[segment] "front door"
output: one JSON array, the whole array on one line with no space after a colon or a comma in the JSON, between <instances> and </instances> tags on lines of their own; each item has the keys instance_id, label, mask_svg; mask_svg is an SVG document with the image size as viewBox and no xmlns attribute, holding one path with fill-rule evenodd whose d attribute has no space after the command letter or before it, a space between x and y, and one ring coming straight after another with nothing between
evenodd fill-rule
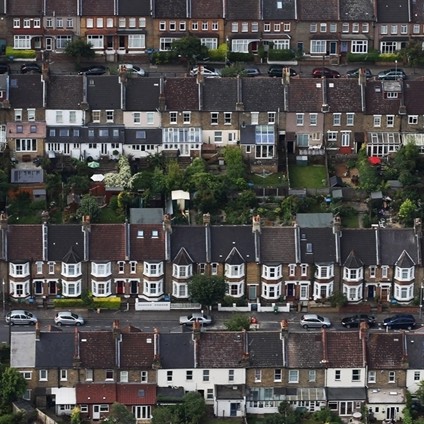
<instances>
[{"instance_id":1,"label":"front door","mask_svg":"<svg viewBox=\"0 0 424 424\"><path fill-rule=\"evenodd\" d=\"M53 46L53 39L51 37L47 37L45 40L45 46L46 50L52 50Z\"/></svg>"},{"instance_id":2,"label":"front door","mask_svg":"<svg viewBox=\"0 0 424 424\"><path fill-rule=\"evenodd\" d=\"M396 408L394 407L387 407L386 414L386 419L389 420L396 420Z\"/></svg>"},{"instance_id":3,"label":"front door","mask_svg":"<svg viewBox=\"0 0 424 424\"><path fill-rule=\"evenodd\" d=\"M237 416L237 412L240 407L240 403L231 403L230 406L230 416L233 417Z\"/></svg>"},{"instance_id":4,"label":"front door","mask_svg":"<svg viewBox=\"0 0 424 424\"><path fill-rule=\"evenodd\" d=\"M249 285L248 294L250 302L251 301L256 301L257 297L257 286L255 285Z\"/></svg>"},{"instance_id":5,"label":"front door","mask_svg":"<svg viewBox=\"0 0 424 424\"><path fill-rule=\"evenodd\" d=\"M333 42L333 41L329 43L329 51L330 55L333 55L337 53L337 42Z\"/></svg>"},{"instance_id":6,"label":"front door","mask_svg":"<svg viewBox=\"0 0 424 424\"><path fill-rule=\"evenodd\" d=\"M288 283L287 286L287 297L291 297L290 298L295 296L295 284L291 283Z\"/></svg>"},{"instance_id":7,"label":"front door","mask_svg":"<svg viewBox=\"0 0 424 424\"><path fill-rule=\"evenodd\" d=\"M99 420L100 418L100 405L93 405L93 410L92 419L95 420Z\"/></svg>"}]
</instances>

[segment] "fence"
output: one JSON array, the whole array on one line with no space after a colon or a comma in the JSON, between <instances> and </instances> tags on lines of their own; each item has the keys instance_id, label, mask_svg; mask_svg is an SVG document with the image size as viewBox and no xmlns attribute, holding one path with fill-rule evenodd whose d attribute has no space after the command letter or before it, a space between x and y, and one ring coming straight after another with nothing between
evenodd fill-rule
<instances>
[{"instance_id":1,"label":"fence","mask_svg":"<svg viewBox=\"0 0 424 424\"><path fill-rule=\"evenodd\" d=\"M142 301L136 298L135 309L137 311L160 311L181 310L185 310L192 309L199 310L201 309L201 305L197 303L172 303L167 301L161 302L154 302Z\"/></svg>"},{"instance_id":2,"label":"fence","mask_svg":"<svg viewBox=\"0 0 424 424\"><path fill-rule=\"evenodd\" d=\"M237 306L234 302L232 306L223 306L220 304L218 304L218 311L229 312L253 312L251 311L260 312L290 312L291 303L283 305L278 305L272 302L271 306L263 306L260 304L254 303L250 303L246 306Z\"/></svg>"}]
</instances>

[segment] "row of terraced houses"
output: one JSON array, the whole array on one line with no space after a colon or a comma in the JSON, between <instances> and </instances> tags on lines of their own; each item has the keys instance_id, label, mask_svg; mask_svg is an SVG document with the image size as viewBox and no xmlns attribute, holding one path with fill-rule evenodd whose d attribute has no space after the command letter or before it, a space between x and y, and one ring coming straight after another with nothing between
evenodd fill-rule
<instances>
[{"instance_id":1,"label":"row of terraced houses","mask_svg":"<svg viewBox=\"0 0 424 424\"><path fill-rule=\"evenodd\" d=\"M58 415L70 414L73 407L78 406L83 417L96 422L108 416L112 403L117 402L125 405L140 423L148 421L157 405L179 403L186 392L197 391L203 396L207 405L220 417L243 417L247 414L277 413L280 402L287 401L295 409L314 412L326 407L340 415L345 422L360 422L373 418L379 420L401 420L406 403L407 391L415 393L424 377L424 362L422 352L424 334L419 332L400 332L392 333L369 331L365 328L355 331L292 331L284 326L281 331L202 331L196 328L192 332L162 333L157 329L153 332L142 331L132 326L120 327L119 321L115 321L111 330L63 332L55 327L45 331L11 332L11 366L18 370L28 383L24 398L33 401L37 407L53 409Z\"/></svg>"},{"instance_id":2,"label":"row of terraced houses","mask_svg":"<svg viewBox=\"0 0 424 424\"><path fill-rule=\"evenodd\" d=\"M351 304L369 301L408 303L419 297L423 279L422 226L418 219L413 228L343 229L339 217L333 219L331 214L298 214L295 225L284 227L269 227L261 225L258 215L253 219L252 226L211 226L209 214L204 215L204 225L173 226L167 215L162 222L147 224L93 224L87 219L80 225L50 224L46 214L41 225L10 225L3 213L1 224L1 273L7 293L12 301L34 300L42 304L56 297L75 298L89 290L96 298L116 295L129 302L146 301L154 302L170 298L175 301L189 301L188 284L193 275L198 274L223 276L227 285L228 295L255 304L269 304L284 301L307 306L308 301L326 299L336 292L343 292Z\"/></svg>"},{"instance_id":3,"label":"row of terraced houses","mask_svg":"<svg viewBox=\"0 0 424 424\"><path fill-rule=\"evenodd\" d=\"M216 48L225 42L233 52L257 52L259 47L272 44L275 48L296 50L310 57L327 57L336 63L349 53L367 53L373 48L385 53L397 52L411 40L422 42L424 35L423 0L318 0L313 2L308 0L140 0L136 2L129 0L105 0L101 2L94 0L34 0L30 2L23 0L6 0L0 4L0 13L6 18L0 22L0 34L4 34L2 42L17 49L32 49L61 52L68 42L76 37L82 37L92 44L97 53L109 56L114 60L118 56L128 54L143 54L152 49L169 50L173 41L189 34L197 35L208 48Z\"/></svg>"}]
</instances>

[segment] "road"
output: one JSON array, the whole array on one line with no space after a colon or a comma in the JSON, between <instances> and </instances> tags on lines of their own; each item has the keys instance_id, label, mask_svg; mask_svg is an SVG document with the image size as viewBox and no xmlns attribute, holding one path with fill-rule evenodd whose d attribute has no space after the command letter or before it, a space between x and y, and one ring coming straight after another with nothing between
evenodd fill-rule
<instances>
[{"instance_id":1,"label":"road","mask_svg":"<svg viewBox=\"0 0 424 424\"><path fill-rule=\"evenodd\" d=\"M146 332L153 331L154 328L158 328L161 333L170 333L186 331L191 331L191 328L181 327L178 323L179 316L189 314L189 311L146 312L130 311L103 311L99 313L92 311L76 311L86 319L86 325L79 328L84 331L103 330L110 330L114 320L119 319L121 328L130 324ZM259 324L259 330L270 331L278 331L280 328L280 321L284 319L288 320L289 326L289 331L295 332L310 331L320 332L320 329L313 329L305 330L298 325L301 313L292 312L279 314L269 313L256 313ZM9 331L35 331L34 326L25 325L9 327L4 321L0 326L0 343L8 343L9 339ZM48 330L49 326L54 324L53 320L55 312L54 310L36 310L34 312L40 323L40 329L44 331ZM231 317L232 313L215 311L212 313L214 324L205 330L225 330L225 322ZM344 329L340 322L345 315L338 313L326 314L332 322L333 326L329 331L341 330L348 331L359 331L356 329ZM380 314L376 316L377 322L380 323L390 314ZM62 331L72 332L75 328L66 326L61 326ZM415 317L419 323L415 332L423 326L422 319ZM380 324L369 331L384 331Z\"/></svg>"}]
</instances>

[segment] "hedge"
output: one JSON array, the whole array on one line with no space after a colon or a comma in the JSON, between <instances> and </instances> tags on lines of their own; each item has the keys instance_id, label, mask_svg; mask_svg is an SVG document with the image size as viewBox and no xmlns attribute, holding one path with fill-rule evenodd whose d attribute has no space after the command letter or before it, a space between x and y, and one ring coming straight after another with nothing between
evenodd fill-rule
<instances>
[{"instance_id":1,"label":"hedge","mask_svg":"<svg viewBox=\"0 0 424 424\"><path fill-rule=\"evenodd\" d=\"M121 305L121 298L114 296L103 298L93 298L90 306L94 309L104 309L119 310ZM62 298L58 299L54 299L54 306L58 308L87 308L86 302L82 299L77 299Z\"/></svg>"},{"instance_id":2,"label":"hedge","mask_svg":"<svg viewBox=\"0 0 424 424\"><path fill-rule=\"evenodd\" d=\"M348 53L347 57L348 63L360 62L365 63L386 62L395 62L395 60L399 60L399 55L395 53L391 54L380 54L377 52L372 52L364 54L358 54Z\"/></svg>"},{"instance_id":3,"label":"hedge","mask_svg":"<svg viewBox=\"0 0 424 424\"><path fill-rule=\"evenodd\" d=\"M285 49L270 49L268 52L268 59L274 61L285 61L294 60L295 58L295 52L291 50Z\"/></svg>"},{"instance_id":4,"label":"hedge","mask_svg":"<svg viewBox=\"0 0 424 424\"><path fill-rule=\"evenodd\" d=\"M11 48L13 47L8 46L6 47L6 51L5 53L7 57L20 58L28 59L32 59L36 58L36 51L34 50L19 50Z\"/></svg>"},{"instance_id":5,"label":"hedge","mask_svg":"<svg viewBox=\"0 0 424 424\"><path fill-rule=\"evenodd\" d=\"M254 60L254 55L251 53L230 52L229 52L228 55L228 60L232 62L253 62Z\"/></svg>"}]
</instances>

